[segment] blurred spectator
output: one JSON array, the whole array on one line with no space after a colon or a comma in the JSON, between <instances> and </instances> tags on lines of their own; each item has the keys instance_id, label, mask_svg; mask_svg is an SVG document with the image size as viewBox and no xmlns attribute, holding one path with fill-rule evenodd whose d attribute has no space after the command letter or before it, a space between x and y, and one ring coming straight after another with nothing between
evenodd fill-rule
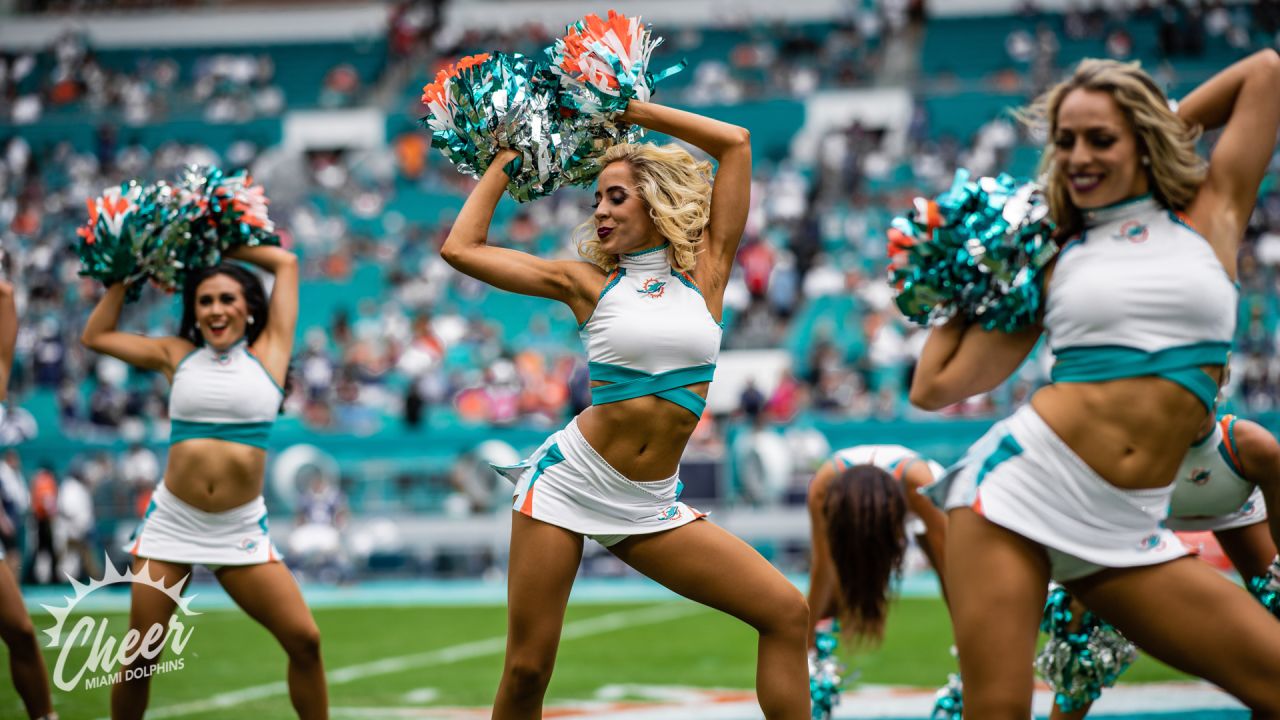
<instances>
[{"instance_id":1,"label":"blurred spectator","mask_svg":"<svg viewBox=\"0 0 1280 720\"><path fill-rule=\"evenodd\" d=\"M33 517L36 527L36 541L30 561L26 568L25 582L32 584L46 584L58 582L57 573L59 566L58 553L55 544L55 525L58 515L58 483L51 467L45 464L32 476L30 497Z\"/></svg>"},{"instance_id":2,"label":"blurred spectator","mask_svg":"<svg viewBox=\"0 0 1280 720\"><path fill-rule=\"evenodd\" d=\"M95 538L95 519L91 475L83 469L66 475L58 489L57 498L57 512L58 526L64 540L65 550L62 557L62 575L83 580L99 576Z\"/></svg>"}]
</instances>

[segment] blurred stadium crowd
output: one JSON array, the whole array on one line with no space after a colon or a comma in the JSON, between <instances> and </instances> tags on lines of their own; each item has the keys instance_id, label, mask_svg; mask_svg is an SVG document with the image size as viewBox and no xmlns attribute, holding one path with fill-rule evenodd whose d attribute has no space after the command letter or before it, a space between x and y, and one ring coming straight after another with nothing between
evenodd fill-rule
<instances>
[{"instance_id":1,"label":"blurred stadium crowd","mask_svg":"<svg viewBox=\"0 0 1280 720\"><path fill-rule=\"evenodd\" d=\"M459 275L439 260L437 249L472 182L430 151L428 135L415 127L418 89L437 67L467 53L495 48L534 53L560 29L530 24L507 31L454 30L441 21L444 2L402 2L391 12L386 36L335 47L281 46L135 52L99 50L72 33L38 52L0 50L0 233L6 276L16 283L22 324L10 393L13 403L45 397L58 427L39 430L130 447L121 454L98 452L76 466L80 481L117 486L117 506L130 506L157 480L161 462L145 444L165 435L167 382L83 350L77 339L100 288L79 278L71 238L85 216L84 199L124 179L170 177L187 162L251 168L272 197L271 215L304 264L303 309L285 412L310 430L359 436L399 427L558 425L589 403L586 371L572 318L560 308L503 294ZM655 67L687 58L690 65L656 93L659 102L703 106L801 99L813 93L900 84L912 90L914 105L904 147L890 147L883 130L855 122L824 133L812 163L783 152L757 152L751 217L726 300L726 350L783 348L792 360L780 377L745 385L735 412L705 420L700 443L712 456L725 450L724 428L738 422L785 423L800 417L900 419L919 417L904 396L923 331L903 323L884 280L884 228L916 196L945 190L956 168L1033 175L1041 143L1001 113L1003 107L1028 100L1083 55L1142 60L1177 95L1250 50L1280 42L1280 1L1226 5L1219 1L1136 2L1124 11L1077 3L1066 13L1045 13L1029 0L1008 16L979 19L931 19L920 2L868 2L828 22L796 25L738 20L716 26L655 29L667 38ZM1275 409L1280 378L1280 196L1275 163L1250 226L1240 264L1241 310L1229 395L1238 410L1257 413ZM236 137L236 127L290 110L380 106L391 115L385 148L312 150L296 158L258 135ZM588 216L588 192L566 191L526 206L503 205L495 241L547 256L575 257L568 231ZM1046 379L1047 358L1037 356L1004 388L945 412L965 417L995 417ZM157 334L176 330L176 299L150 291L126 312L128 329ZM231 129L209 142L173 141L153 129L189 121ZM33 134L32 127L61 120L92 128L91 142L73 143ZM39 474L12 456L0 476Z\"/></svg>"}]
</instances>

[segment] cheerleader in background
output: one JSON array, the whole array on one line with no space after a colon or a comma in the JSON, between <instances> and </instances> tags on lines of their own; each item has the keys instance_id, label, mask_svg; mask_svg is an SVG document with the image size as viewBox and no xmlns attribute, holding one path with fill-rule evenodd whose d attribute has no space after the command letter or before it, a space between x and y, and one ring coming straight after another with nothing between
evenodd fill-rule
<instances>
[{"instance_id":1,"label":"cheerleader in background","mask_svg":"<svg viewBox=\"0 0 1280 720\"><path fill-rule=\"evenodd\" d=\"M1046 299L1042 325L1014 333L986 331L960 317L930 332L914 377L910 399L921 408L938 409L998 385L1019 366L1045 332L1056 357L1053 380L1011 417L997 424L930 490L949 513L946 580L965 688L966 716L1024 720L1030 714L1033 676L1030 663L1050 577L1153 656L1223 687L1262 717L1280 718L1280 625L1246 593L1188 553L1163 524L1179 463L1211 410L1233 337L1237 303L1234 276L1237 252L1280 127L1280 56L1270 49L1240 61L1195 90L1173 114L1155 82L1134 65L1088 59L1034 106L1049 131L1044 166L1049 211L1064 246L1044 280ZM1225 127L1205 172L1194 147L1199 128Z\"/></svg>"},{"instance_id":2,"label":"cheerleader in background","mask_svg":"<svg viewBox=\"0 0 1280 720\"><path fill-rule=\"evenodd\" d=\"M942 581L947 516L918 491L943 475L941 466L900 445L862 445L839 450L819 468L808 488L808 505L811 523L811 559L809 593L811 648L814 629L821 620L835 616L843 621L842 627L851 637L878 642L883 636L891 577L900 573L910 532Z\"/></svg>"},{"instance_id":3,"label":"cheerleader in background","mask_svg":"<svg viewBox=\"0 0 1280 720\"><path fill-rule=\"evenodd\" d=\"M11 679L29 717L56 720L57 716L53 709L47 671L33 624L24 604L19 586L11 568L7 563L0 562L0 636L8 648ZM18 325L13 286L8 282L0 281L0 426L4 421L5 407L2 403L6 400L9 377L13 361Z\"/></svg>"},{"instance_id":4,"label":"cheerleader in background","mask_svg":"<svg viewBox=\"0 0 1280 720\"><path fill-rule=\"evenodd\" d=\"M1280 559L1277 555L1277 546L1280 542L1280 517L1268 517L1268 507L1280 507L1280 445L1272 434L1257 423L1230 415L1218 417L1209 415L1200 430L1200 436L1190 448L1178 471L1166 526L1174 531L1212 531L1226 555L1243 580L1271 592L1280 592ZM1085 717L1089 709L1087 705L1077 711L1067 712L1055 705L1053 720L1073 720ZM1073 615L1079 619L1085 610L1078 602L1073 602ZM1269 610L1280 615L1278 606Z\"/></svg>"},{"instance_id":5,"label":"cheerleader in background","mask_svg":"<svg viewBox=\"0 0 1280 720\"><path fill-rule=\"evenodd\" d=\"M590 262L552 261L486 243L493 212L509 180L503 166L518 153L501 151L467 200L440 252L457 270L506 291L563 301L576 316L589 360L593 403L520 465L501 470L516 483L509 562L507 651L493 718L538 718L554 663L566 606L583 550L584 535L598 541L627 564L678 593L744 620L759 632L756 694L767 718L809 719L805 642L808 611L803 595L759 553L679 501L678 463L704 407L720 344L723 295L747 216L751 175L751 154L747 130L705 117L634 99L621 119L685 141L709 153L720 164L712 187L710 166L676 146L617 144L604 155L592 218L580 227L579 249Z\"/></svg>"},{"instance_id":6,"label":"cheerleader in background","mask_svg":"<svg viewBox=\"0 0 1280 720\"><path fill-rule=\"evenodd\" d=\"M236 603L275 636L288 656L288 690L299 718L327 718L327 692L320 651L320 634L299 588L270 540L263 491L267 439L282 402L298 311L298 276L296 256L276 246L239 247L227 255L258 266L273 274L274 286L269 298L257 276L235 262L191 272L184 288L181 326L177 337L152 338L116 330L127 290L123 283L111 285L90 316L82 336L84 346L140 368L163 373L172 383L169 404L171 443L165 475L127 549L134 557L135 573L148 564L150 574L170 586L189 576L192 564L206 564ZM143 634L156 623L164 626L176 608L169 596L135 582L130 609L130 628ZM111 715L116 720L142 718L148 702L150 671L144 671L112 688ZM131 668L156 663L139 658Z\"/></svg>"}]
</instances>

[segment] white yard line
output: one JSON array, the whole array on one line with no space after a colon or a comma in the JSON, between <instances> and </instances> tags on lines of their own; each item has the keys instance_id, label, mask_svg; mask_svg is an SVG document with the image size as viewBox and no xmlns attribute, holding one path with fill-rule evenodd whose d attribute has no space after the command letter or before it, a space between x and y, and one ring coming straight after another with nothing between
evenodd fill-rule
<instances>
[{"instance_id":1,"label":"white yard line","mask_svg":"<svg viewBox=\"0 0 1280 720\"><path fill-rule=\"evenodd\" d=\"M503 635L414 654L387 658L331 670L327 674L329 684L335 685L378 675L389 674L411 669L445 665L474 658L498 654L504 651L507 638ZM664 622L707 610L703 606L690 603L664 603L644 608L610 613L565 624L561 635L562 641L602 634L630 627ZM158 707L147 712L148 719L176 718L236 706L253 700L288 694L285 682L273 682L213 695L205 699Z\"/></svg>"}]
</instances>

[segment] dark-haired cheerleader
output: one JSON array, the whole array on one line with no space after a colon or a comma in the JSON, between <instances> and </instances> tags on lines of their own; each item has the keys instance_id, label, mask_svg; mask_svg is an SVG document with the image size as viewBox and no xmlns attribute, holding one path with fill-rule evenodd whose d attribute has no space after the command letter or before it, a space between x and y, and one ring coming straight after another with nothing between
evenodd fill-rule
<instances>
[{"instance_id":1,"label":"dark-haired cheerleader","mask_svg":"<svg viewBox=\"0 0 1280 720\"><path fill-rule=\"evenodd\" d=\"M839 617L843 628L851 637L876 641L882 638L891 578L900 571L908 543L908 534L913 534L941 580L947 520L946 515L917 491L942 476L941 466L900 445L862 445L839 450L817 472L808 489L812 554L808 597L812 630L822 618Z\"/></svg>"},{"instance_id":2,"label":"dark-haired cheerleader","mask_svg":"<svg viewBox=\"0 0 1280 720\"><path fill-rule=\"evenodd\" d=\"M269 297L257 275L231 262L192 272L184 287L181 326L177 336L152 338L116 330L127 289L121 282L111 286L91 314L81 340L87 348L163 374L172 382L169 404L171 444L165 475L127 549L134 557L135 573L148 563L150 574L170 586L188 576L194 563L210 567L227 593L252 617L273 633L288 655L288 684L292 703L300 718L327 718L327 691L321 658L319 632L298 586L269 539L263 491L267 438L281 406L298 311L298 274L296 256L276 246L236 248L228 256L259 266L275 277ZM129 626L144 635L154 624L164 625L175 610L174 600L150 587L134 583ZM142 718L148 701L150 672L135 672L133 680L113 685L111 714L114 719Z\"/></svg>"}]
</instances>

